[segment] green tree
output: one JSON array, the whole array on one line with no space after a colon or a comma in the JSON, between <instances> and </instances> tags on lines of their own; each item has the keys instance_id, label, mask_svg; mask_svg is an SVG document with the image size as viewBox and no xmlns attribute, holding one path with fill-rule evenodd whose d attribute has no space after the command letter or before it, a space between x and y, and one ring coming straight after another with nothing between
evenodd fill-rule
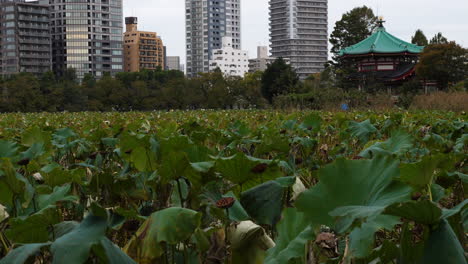
<instances>
[{"instance_id":1,"label":"green tree","mask_svg":"<svg viewBox=\"0 0 468 264\"><path fill-rule=\"evenodd\" d=\"M109 111L113 110L122 111L128 110L130 109L129 105L130 95L129 91L125 87L120 80L114 78L108 74L106 74L97 82L95 88L91 91L90 89L88 92L88 97L90 110L101 111Z\"/></svg>"},{"instance_id":2,"label":"green tree","mask_svg":"<svg viewBox=\"0 0 468 264\"><path fill-rule=\"evenodd\" d=\"M364 40L372 34L374 30L378 25L378 19L375 15L372 9L366 6L361 7L357 7L346 13L342 16L341 20L337 21L329 40L332 45L331 51L333 60L331 63L333 66L334 74L336 78L336 84L340 87L347 89L353 88L355 84L347 79L347 76L357 71L355 67L349 60L342 60L339 55L339 52L343 49L358 43Z\"/></svg>"},{"instance_id":3,"label":"green tree","mask_svg":"<svg viewBox=\"0 0 468 264\"><path fill-rule=\"evenodd\" d=\"M378 18L374 14L373 10L366 6L361 7L357 7L346 13L342 16L341 20L337 21L334 28L329 40L332 45L331 51L333 55L333 59L337 61L339 52L343 49L358 43L370 36L373 32L377 25Z\"/></svg>"},{"instance_id":4,"label":"green tree","mask_svg":"<svg viewBox=\"0 0 468 264\"><path fill-rule=\"evenodd\" d=\"M263 74L261 82L262 83L261 90L263 97L271 104L276 96L283 94L295 92L299 79L297 74L291 65L287 64L282 58L278 58L271 64L267 68Z\"/></svg>"},{"instance_id":5,"label":"green tree","mask_svg":"<svg viewBox=\"0 0 468 264\"><path fill-rule=\"evenodd\" d=\"M262 79L263 71L257 71L253 73L247 73L244 77L242 81L242 85L244 92L245 100L249 103L249 107L255 107L260 108L264 107L268 103L262 95Z\"/></svg>"},{"instance_id":6,"label":"green tree","mask_svg":"<svg viewBox=\"0 0 468 264\"><path fill-rule=\"evenodd\" d=\"M62 105L63 103L62 109L68 111L72 112L76 112L86 110L86 97L82 89L82 87L75 82L67 80L66 80L61 83L61 85L63 88L63 100Z\"/></svg>"},{"instance_id":7,"label":"green tree","mask_svg":"<svg viewBox=\"0 0 468 264\"><path fill-rule=\"evenodd\" d=\"M440 31L439 33L438 33L430 40L429 44L447 44L449 43L447 39L447 37L446 39Z\"/></svg>"},{"instance_id":8,"label":"green tree","mask_svg":"<svg viewBox=\"0 0 468 264\"><path fill-rule=\"evenodd\" d=\"M416 67L416 72L419 78L429 80L433 80L437 81L439 87L445 89L451 84L463 81L468 75L468 50L453 42L445 44L435 44L427 46L421 55L420 60Z\"/></svg>"},{"instance_id":9,"label":"green tree","mask_svg":"<svg viewBox=\"0 0 468 264\"><path fill-rule=\"evenodd\" d=\"M43 111L44 100L40 88L39 81L36 76L28 73L22 73L12 77L11 79L7 81L5 86L6 90L5 91L7 105L5 111L34 112Z\"/></svg>"},{"instance_id":10,"label":"green tree","mask_svg":"<svg viewBox=\"0 0 468 264\"><path fill-rule=\"evenodd\" d=\"M147 86L147 82L139 80L137 80L132 82L130 87L131 101L131 109L134 110L153 110L154 105L153 107L151 104L148 100L151 94L151 92L148 88Z\"/></svg>"},{"instance_id":11,"label":"green tree","mask_svg":"<svg viewBox=\"0 0 468 264\"><path fill-rule=\"evenodd\" d=\"M44 109L42 110L53 112L59 111L63 110L62 105L64 94L63 88L61 84L56 80L55 74L51 71L50 71L41 75L39 80L40 84L40 89L41 93L44 97Z\"/></svg>"},{"instance_id":12,"label":"green tree","mask_svg":"<svg viewBox=\"0 0 468 264\"><path fill-rule=\"evenodd\" d=\"M162 87L161 92L162 105L159 105L163 108L168 109L183 109L187 104L188 98L185 97L185 81L182 79L175 79L169 81Z\"/></svg>"},{"instance_id":13,"label":"green tree","mask_svg":"<svg viewBox=\"0 0 468 264\"><path fill-rule=\"evenodd\" d=\"M426 36L425 35L422 30L418 29L415 33L415 34L412 38L411 43L414 44L421 46L427 46L428 44L428 40Z\"/></svg>"}]
</instances>

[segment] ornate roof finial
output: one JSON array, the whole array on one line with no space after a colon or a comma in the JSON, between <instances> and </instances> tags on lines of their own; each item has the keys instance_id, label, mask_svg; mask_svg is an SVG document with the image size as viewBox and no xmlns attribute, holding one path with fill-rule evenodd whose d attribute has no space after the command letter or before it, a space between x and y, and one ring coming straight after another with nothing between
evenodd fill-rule
<instances>
[{"instance_id":1,"label":"ornate roof finial","mask_svg":"<svg viewBox=\"0 0 468 264\"><path fill-rule=\"evenodd\" d=\"M384 26L382 25L386 22L383 17L384 16L380 16L379 18L378 16L378 22L377 20L378 26L379 28L383 28Z\"/></svg>"}]
</instances>

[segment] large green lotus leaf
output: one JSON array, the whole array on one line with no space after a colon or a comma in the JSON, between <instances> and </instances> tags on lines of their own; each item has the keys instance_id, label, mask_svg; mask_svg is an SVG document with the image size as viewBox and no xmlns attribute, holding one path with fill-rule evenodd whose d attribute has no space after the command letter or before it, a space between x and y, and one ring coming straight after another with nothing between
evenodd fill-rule
<instances>
[{"instance_id":1,"label":"large green lotus leaf","mask_svg":"<svg viewBox=\"0 0 468 264\"><path fill-rule=\"evenodd\" d=\"M434 202L427 200L421 201L410 201L403 203L398 203L391 205L385 209L384 214L396 216L417 222L422 224L431 225L439 222L442 216L442 210Z\"/></svg>"},{"instance_id":2,"label":"large green lotus leaf","mask_svg":"<svg viewBox=\"0 0 468 264\"><path fill-rule=\"evenodd\" d=\"M142 224L135 234L127 244L124 249L124 252L135 260L139 263L157 263L157 259L163 255L164 251L161 244L155 239L157 234L152 226L152 220L148 219Z\"/></svg>"},{"instance_id":3,"label":"large green lotus leaf","mask_svg":"<svg viewBox=\"0 0 468 264\"><path fill-rule=\"evenodd\" d=\"M50 245L50 243L38 243L34 244L27 244L19 247L10 252L8 255L0 260L0 264L24 264L28 259L30 257L36 254L44 247Z\"/></svg>"},{"instance_id":4,"label":"large green lotus leaf","mask_svg":"<svg viewBox=\"0 0 468 264\"><path fill-rule=\"evenodd\" d=\"M235 155L230 157L217 159L215 169L222 174L224 178L239 185L244 189L249 189L261 183L281 177L282 173L277 166L273 166L271 160L266 160L254 158L241 153ZM255 169L262 167L264 169L257 170Z\"/></svg>"},{"instance_id":5,"label":"large green lotus leaf","mask_svg":"<svg viewBox=\"0 0 468 264\"><path fill-rule=\"evenodd\" d=\"M151 225L150 233L155 232L154 234L158 242L166 242L169 244L174 245L188 239L201 224L201 215L195 211L183 208L173 207L156 212L150 217Z\"/></svg>"},{"instance_id":6,"label":"large green lotus leaf","mask_svg":"<svg viewBox=\"0 0 468 264\"><path fill-rule=\"evenodd\" d=\"M43 177L46 184L51 187L61 186L68 183L72 183L83 184L83 180L86 175L86 169L80 168L70 170L66 170L59 165L60 164L52 163L43 167L41 170L41 174Z\"/></svg>"},{"instance_id":7,"label":"large green lotus leaf","mask_svg":"<svg viewBox=\"0 0 468 264\"><path fill-rule=\"evenodd\" d=\"M256 145L255 152L254 156L260 156L266 153L274 152L283 153L287 153L289 150L289 142L286 136L279 133L278 132L276 127L263 131L263 136L260 143Z\"/></svg>"},{"instance_id":8,"label":"large green lotus leaf","mask_svg":"<svg viewBox=\"0 0 468 264\"><path fill-rule=\"evenodd\" d=\"M382 245L373 249L371 254L367 257L363 259L356 260L355 264L366 264L373 263L386 264L391 263L396 259L398 259L400 248L399 250L398 244L397 244L390 240L383 240ZM375 262L376 260L380 260L380 262ZM402 264L404 263L400 263L398 264Z\"/></svg>"},{"instance_id":9,"label":"large green lotus leaf","mask_svg":"<svg viewBox=\"0 0 468 264\"><path fill-rule=\"evenodd\" d=\"M223 199L224 198L230 197L236 199L234 205L228 209L229 213L229 216L230 220L238 222L245 221L250 219L250 217L240 202L234 194L233 192L229 192L225 195L223 195Z\"/></svg>"},{"instance_id":10,"label":"large green lotus leaf","mask_svg":"<svg viewBox=\"0 0 468 264\"><path fill-rule=\"evenodd\" d=\"M132 150L130 159L138 170L142 172L150 172L155 170L156 168L156 155L147 148L145 147L136 147L136 148Z\"/></svg>"},{"instance_id":11,"label":"large green lotus leaf","mask_svg":"<svg viewBox=\"0 0 468 264\"><path fill-rule=\"evenodd\" d=\"M44 144L45 143L34 143L30 148L20 154L20 159L23 160L32 160L37 158L41 156L45 153Z\"/></svg>"},{"instance_id":12,"label":"large green lotus leaf","mask_svg":"<svg viewBox=\"0 0 468 264\"><path fill-rule=\"evenodd\" d=\"M170 245L175 245L190 238L192 235L200 225L202 215L195 211L183 208L172 207L153 213L143 224L139 229L136 234L125 247L125 252L139 263L154 263L164 252L161 245L161 242L166 242Z\"/></svg>"},{"instance_id":13,"label":"large green lotus leaf","mask_svg":"<svg viewBox=\"0 0 468 264\"><path fill-rule=\"evenodd\" d=\"M3 158L1 159L0 160L0 181L1 181L7 184L12 193L16 194L20 194L24 193L26 186L27 181L21 174L17 173L13 166L13 165L9 159L5 159Z\"/></svg>"},{"instance_id":14,"label":"large green lotus leaf","mask_svg":"<svg viewBox=\"0 0 468 264\"><path fill-rule=\"evenodd\" d=\"M1 158L0 161L0 202L6 205L13 206L13 196L20 200L23 208L27 208L32 200L35 190L26 178L22 175L16 171L13 165L9 159Z\"/></svg>"},{"instance_id":15,"label":"large green lotus leaf","mask_svg":"<svg viewBox=\"0 0 468 264\"><path fill-rule=\"evenodd\" d=\"M50 132L43 131L38 127L37 126L26 130L22 135L21 143L26 146L30 147L34 144L37 143L50 144L51 136Z\"/></svg>"},{"instance_id":16,"label":"large green lotus leaf","mask_svg":"<svg viewBox=\"0 0 468 264\"><path fill-rule=\"evenodd\" d=\"M310 114L304 118L304 121L297 127L300 129L307 130L311 130L315 132L317 132L319 131L321 127L322 119L318 114Z\"/></svg>"},{"instance_id":17,"label":"large green lotus leaf","mask_svg":"<svg viewBox=\"0 0 468 264\"><path fill-rule=\"evenodd\" d=\"M468 208L466 208L461 211L461 217L463 228L463 230L466 232L464 233L468 233Z\"/></svg>"},{"instance_id":18,"label":"large green lotus leaf","mask_svg":"<svg viewBox=\"0 0 468 264\"><path fill-rule=\"evenodd\" d=\"M8 238L15 243L43 243L49 241L49 228L60 221L60 217L57 211L54 207L49 207L38 212L28 217L22 217L12 218L9 220L10 228L5 232Z\"/></svg>"},{"instance_id":19,"label":"large green lotus leaf","mask_svg":"<svg viewBox=\"0 0 468 264\"><path fill-rule=\"evenodd\" d=\"M93 252L100 257L102 263L115 264L135 264L137 263L126 254L118 247L107 238L106 237L102 239L101 239L100 243L98 246L94 246L93 248Z\"/></svg>"},{"instance_id":20,"label":"large green lotus leaf","mask_svg":"<svg viewBox=\"0 0 468 264\"><path fill-rule=\"evenodd\" d=\"M73 137L75 137L78 135L70 128L61 128L63 129L58 129L53 135L54 140L61 142Z\"/></svg>"},{"instance_id":21,"label":"large green lotus leaf","mask_svg":"<svg viewBox=\"0 0 468 264\"><path fill-rule=\"evenodd\" d=\"M378 131L375 126L374 127L370 120L366 120L360 123L352 121L349 124L349 129L351 133L351 136L354 137L358 138L359 141L364 144L368 142L372 134L374 134Z\"/></svg>"},{"instance_id":22,"label":"large green lotus leaf","mask_svg":"<svg viewBox=\"0 0 468 264\"><path fill-rule=\"evenodd\" d=\"M6 182L2 181L0 175L0 203L1 203L8 206L13 206L13 198L14 194Z\"/></svg>"},{"instance_id":23,"label":"large green lotus leaf","mask_svg":"<svg viewBox=\"0 0 468 264\"><path fill-rule=\"evenodd\" d=\"M427 188L428 185L432 183L436 175L436 169L440 168L445 169L442 167L447 166L445 161L449 160L449 157L442 154L432 156L424 156L421 161L415 163L401 164L401 180L417 188Z\"/></svg>"},{"instance_id":24,"label":"large green lotus leaf","mask_svg":"<svg viewBox=\"0 0 468 264\"><path fill-rule=\"evenodd\" d=\"M208 161L206 162L194 162L190 163L191 167L197 172L202 173L207 173L214 167L215 163L216 162Z\"/></svg>"},{"instance_id":25,"label":"large green lotus leaf","mask_svg":"<svg viewBox=\"0 0 468 264\"><path fill-rule=\"evenodd\" d=\"M50 236L52 238L58 239L59 238L66 234L71 232L72 231L77 227L81 224L80 223L75 221L65 221L54 225L53 232Z\"/></svg>"},{"instance_id":26,"label":"large green lotus leaf","mask_svg":"<svg viewBox=\"0 0 468 264\"><path fill-rule=\"evenodd\" d=\"M468 199L465 199L465 200L451 209L442 209L442 218L444 218L446 219L451 217L459 213L465 211L463 210L468 209Z\"/></svg>"},{"instance_id":27,"label":"large green lotus leaf","mask_svg":"<svg viewBox=\"0 0 468 264\"><path fill-rule=\"evenodd\" d=\"M100 242L105 237L105 233L107 229L107 219L105 218L92 215L88 215L81 224L70 232L56 239L51 246L51 250L53 257L53 264L60 264L64 263L75 264L82 264L88 259L92 247Z\"/></svg>"},{"instance_id":28,"label":"large green lotus leaf","mask_svg":"<svg viewBox=\"0 0 468 264\"><path fill-rule=\"evenodd\" d=\"M264 183L246 191L241 194L241 204L248 214L254 219L257 224L268 225L274 227L280 218L283 205L283 196L285 188L278 181L269 181Z\"/></svg>"},{"instance_id":29,"label":"large green lotus leaf","mask_svg":"<svg viewBox=\"0 0 468 264\"><path fill-rule=\"evenodd\" d=\"M145 147L145 144L144 139L138 138L137 136L126 133L123 133L119 138L119 144L118 144L122 153L125 153L130 151L133 152L133 150L139 147Z\"/></svg>"},{"instance_id":30,"label":"large green lotus leaf","mask_svg":"<svg viewBox=\"0 0 468 264\"><path fill-rule=\"evenodd\" d=\"M70 191L71 187L70 183L63 186L58 186L54 188L53 192L50 194L39 195L37 198L38 205L38 209L40 210L49 206L55 206L56 203L60 201L75 201L79 198L78 197L70 195L68 195Z\"/></svg>"},{"instance_id":31,"label":"large green lotus leaf","mask_svg":"<svg viewBox=\"0 0 468 264\"><path fill-rule=\"evenodd\" d=\"M408 133L402 131L398 131L391 136L388 140L384 142L380 142L376 143L362 151L359 156L367 158L371 158L377 155L399 155L404 153L413 147L413 141L411 135L407 134Z\"/></svg>"},{"instance_id":32,"label":"large green lotus leaf","mask_svg":"<svg viewBox=\"0 0 468 264\"><path fill-rule=\"evenodd\" d=\"M464 250L457 237L448 222L445 219L440 222L439 226L435 230L431 232L428 239L425 244L424 255L421 263L428 264L438 264L442 263L447 264L467 264L467 261L464 254Z\"/></svg>"},{"instance_id":33,"label":"large green lotus leaf","mask_svg":"<svg viewBox=\"0 0 468 264\"><path fill-rule=\"evenodd\" d=\"M309 241L314 239L315 235L313 228L303 213L298 212L295 208L286 208L283 213L283 219L278 223L277 228L278 237L275 242L276 246L268 250L265 262L267 264L276 264L289 263L290 260L299 258L303 259L306 252L306 246Z\"/></svg>"},{"instance_id":34,"label":"large green lotus leaf","mask_svg":"<svg viewBox=\"0 0 468 264\"><path fill-rule=\"evenodd\" d=\"M333 163L324 167L318 171L319 183L299 196L296 205L299 211L304 212L306 216L310 219L312 224L320 224L332 227L335 223L333 217L329 214L333 211L341 207L345 207L334 215L341 216L348 221L347 226L350 226L354 220L363 216L368 217L377 215L386 207L394 203L408 200L411 192L411 188L394 182L394 179L399 176L398 162L387 157L382 157L371 160L352 160L338 159Z\"/></svg>"},{"instance_id":35,"label":"large green lotus leaf","mask_svg":"<svg viewBox=\"0 0 468 264\"><path fill-rule=\"evenodd\" d=\"M0 140L0 158L10 158L15 156L18 149L17 144L14 142Z\"/></svg>"},{"instance_id":36,"label":"large green lotus leaf","mask_svg":"<svg viewBox=\"0 0 468 264\"><path fill-rule=\"evenodd\" d=\"M425 263L419 263L423 255L424 249L424 239L420 242L415 243L413 239L413 233L410 227L410 222L405 222L402 226L400 234L399 255L399 263L404 264L413 264L417 263L423 264Z\"/></svg>"},{"instance_id":37,"label":"large green lotus leaf","mask_svg":"<svg viewBox=\"0 0 468 264\"><path fill-rule=\"evenodd\" d=\"M399 218L395 217L382 215L379 215L369 221L365 222L361 226L356 228L350 233L349 238L349 250L352 257L359 258L364 258L368 256L372 251L374 247L375 239L375 233L381 229L392 230L394 226L400 223Z\"/></svg>"},{"instance_id":38,"label":"large green lotus leaf","mask_svg":"<svg viewBox=\"0 0 468 264\"><path fill-rule=\"evenodd\" d=\"M467 146L468 144L468 134L465 134L456 140L454 148L455 152L462 153L464 152L465 146Z\"/></svg>"},{"instance_id":39,"label":"large green lotus leaf","mask_svg":"<svg viewBox=\"0 0 468 264\"><path fill-rule=\"evenodd\" d=\"M171 152L163 156L161 161L160 168L158 172L162 179L163 183L167 183L171 181L188 175L185 175L186 170L191 166L187 157L186 153L180 151L175 152ZM196 175L190 174L191 177Z\"/></svg>"},{"instance_id":40,"label":"large green lotus leaf","mask_svg":"<svg viewBox=\"0 0 468 264\"><path fill-rule=\"evenodd\" d=\"M160 141L160 149L162 157L166 156L167 155L172 152L184 151L191 147L192 145L191 141L190 140L187 136L183 135L175 135L177 136L172 136L168 138L164 139Z\"/></svg>"}]
</instances>

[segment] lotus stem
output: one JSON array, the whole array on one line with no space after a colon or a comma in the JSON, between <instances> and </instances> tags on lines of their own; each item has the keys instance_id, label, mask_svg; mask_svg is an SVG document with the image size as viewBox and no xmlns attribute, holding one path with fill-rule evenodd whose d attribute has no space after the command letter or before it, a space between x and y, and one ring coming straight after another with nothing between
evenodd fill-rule
<instances>
[{"instance_id":1,"label":"lotus stem","mask_svg":"<svg viewBox=\"0 0 468 264\"><path fill-rule=\"evenodd\" d=\"M183 197L180 183L180 179L175 180L177 181L177 183L179 195L181 206L183 209L184 207L184 201Z\"/></svg>"},{"instance_id":2,"label":"lotus stem","mask_svg":"<svg viewBox=\"0 0 468 264\"><path fill-rule=\"evenodd\" d=\"M3 232L0 232L0 239L2 243L4 248L5 248L5 253L8 253L9 247L8 247L4 237Z\"/></svg>"},{"instance_id":3,"label":"lotus stem","mask_svg":"<svg viewBox=\"0 0 468 264\"><path fill-rule=\"evenodd\" d=\"M427 187L428 188L428 192L430 200L431 201L433 201L433 196L431 188L431 184L429 183Z\"/></svg>"}]
</instances>

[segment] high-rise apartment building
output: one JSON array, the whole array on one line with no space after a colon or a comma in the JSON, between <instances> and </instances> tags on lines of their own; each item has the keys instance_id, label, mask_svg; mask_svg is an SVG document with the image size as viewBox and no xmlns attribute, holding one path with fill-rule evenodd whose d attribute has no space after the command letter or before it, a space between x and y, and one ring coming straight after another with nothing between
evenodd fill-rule
<instances>
[{"instance_id":1,"label":"high-rise apartment building","mask_svg":"<svg viewBox=\"0 0 468 264\"><path fill-rule=\"evenodd\" d=\"M127 72L137 72L143 69L154 70L160 67L164 70L165 60L163 43L161 39L155 32L139 31L137 26L138 22L136 17L125 17L126 29L124 40L124 70Z\"/></svg>"},{"instance_id":2,"label":"high-rise apartment building","mask_svg":"<svg viewBox=\"0 0 468 264\"><path fill-rule=\"evenodd\" d=\"M78 78L83 78L85 74L91 74L99 78L105 73L113 74L123 71L123 21L122 0L48 0L51 7L51 20L53 51L53 70L60 74L68 68L76 69Z\"/></svg>"},{"instance_id":3,"label":"high-rise apartment building","mask_svg":"<svg viewBox=\"0 0 468 264\"><path fill-rule=\"evenodd\" d=\"M327 0L270 0L270 32L271 52L273 57L278 57L289 58L291 64L299 75L301 79L305 79L311 74L322 71L328 59L328 45L327 34L328 7Z\"/></svg>"},{"instance_id":4,"label":"high-rise apartment building","mask_svg":"<svg viewBox=\"0 0 468 264\"><path fill-rule=\"evenodd\" d=\"M0 0L0 75L8 75L23 72L38 74L51 70L51 43L49 21L49 10L47 5L41 5L38 1L26 2L23 0Z\"/></svg>"},{"instance_id":5,"label":"high-rise apartment building","mask_svg":"<svg viewBox=\"0 0 468 264\"><path fill-rule=\"evenodd\" d=\"M186 68L188 77L194 77L200 72L209 72L209 63L214 49L220 49L222 46L222 37L232 37L232 44L234 49L241 49L241 20L240 16L241 4L241 0L186 0L186 9L185 13L186 17Z\"/></svg>"}]
</instances>

